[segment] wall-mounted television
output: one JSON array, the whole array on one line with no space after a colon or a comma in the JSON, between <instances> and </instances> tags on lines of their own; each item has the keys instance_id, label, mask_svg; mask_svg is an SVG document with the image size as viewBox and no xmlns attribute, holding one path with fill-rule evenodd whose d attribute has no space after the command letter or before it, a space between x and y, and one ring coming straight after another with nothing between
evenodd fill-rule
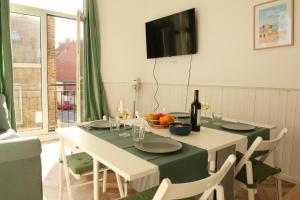
<instances>
[{"instance_id":1,"label":"wall-mounted television","mask_svg":"<svg viewBox=\"0 0 300 200\"><path fill-rule=\"evenodd\" d=\"M193 54L197 52L197 38L195 22L195 10L194 8L158 19L151 21L146 23L146 36L147 54L147 58L153 58L174 56L181 55Z\"/></svg>"}]
</instances>

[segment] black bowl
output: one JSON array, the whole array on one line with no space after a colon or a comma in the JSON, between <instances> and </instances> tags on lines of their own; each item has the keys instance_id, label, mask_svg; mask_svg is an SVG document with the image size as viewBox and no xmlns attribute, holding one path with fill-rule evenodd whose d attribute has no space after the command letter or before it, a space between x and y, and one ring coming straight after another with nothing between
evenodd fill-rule
<instances>
[{"instance_id":1,"label":"black bowl","mask_svg":"<svg viewBox=\"0 0 300 200\"><path fill-rule=\"evenodd\" d=\"M190 134L191 130L191 126L190 124L186 124L178 122L173 122L175 123L171 123L169 127L169 130L172 134L180 136L186 136ZM179 128L178 125L181 125Z\"/></svg>"}]
</instances>

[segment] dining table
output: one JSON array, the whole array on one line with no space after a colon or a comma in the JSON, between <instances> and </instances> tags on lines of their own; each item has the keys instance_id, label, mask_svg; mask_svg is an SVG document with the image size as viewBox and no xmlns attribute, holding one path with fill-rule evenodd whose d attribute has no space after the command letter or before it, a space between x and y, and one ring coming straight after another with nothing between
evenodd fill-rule
<instances>
[{"instance_id":1,"label":"dining table","mask_svg":"<svg viewBox=\"0 0 300 200\"><path fill-rule=\"evenodd\" d=\"M100 162L115 172L119 191L121 197L127 196L127 182L138 191L142 191L155 186L158 186L162 179L170 177L172 182L188 182L188 180L194 181L193 178L201 179L209 176L203 171L214 172L221 168L222 165L230 154L235 154L237 146L245 151L257 136L261 136L265 139L269 139L271 130L276 126L242 121L238 122L251 124L257 128L251 132L237 132L225 130L211 122L206 124L202 124L200 132L192 132L187 136L179 136L171 134L168 129L159 129L149 126L145 119L141 118L136 119L129 119L122 121L125 125L122 131L131 133L130 125L135 124L145 124L147 133L145 136L150 137L167 137L182 143L184 147L181 154L175 155L162 155L158 156L151 154L147 155L134 147L134 143L130 136L124 138L117 133L109 130L98 130L90 128L86 123L80 125L56 129L61 139L65 142L73 145L92 156L93 160L94 188L94 199L98 200L98 162ZM226 192L225 200L234 200L234 190L233 186L234 176L234 167L233 167L224 178L222 184ZM173 173L180 170L185 171L181 177ZM234 119L227 118L223 121L232 122L238 121ZM121 177L124 179L126 184L122 184ZM185 170L186 166L191 169ZM178 169L173 170L177 165ZM192 178L188 179L184 176Z\"/></svg>"}]
</instances>

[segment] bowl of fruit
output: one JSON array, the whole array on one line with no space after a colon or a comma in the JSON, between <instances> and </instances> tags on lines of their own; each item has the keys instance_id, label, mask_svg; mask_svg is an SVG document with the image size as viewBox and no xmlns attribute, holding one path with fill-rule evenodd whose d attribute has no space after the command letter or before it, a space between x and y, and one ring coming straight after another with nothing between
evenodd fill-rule
<instances>
[{"instance_id":1,"label":"bowl of fruit","mask_svg":"<svg viewBox=\"0 0 300 200\"><path fill-rule=\"evenodd\" d=\"M174 122L176 123L171 123L169 127L169 130L172 134L182 136L186 136L190 134L191 130L191 125L189 124L187 124L179 122Z\"/></svg>"},{"instance_id":2,"label":"bowl of fruit","mask_svg":"<svg viewBox=\"0 0 300 200\"><path fill-rule=\"evenodd\" d=\"M150 113L151 114L147 114L146 119L148 123L151 127L158 128L168 128L170 124L174 122L175 119L173 115L168 114L164 114L160 113L156 114Z\"/></svg>"}]
</instances>

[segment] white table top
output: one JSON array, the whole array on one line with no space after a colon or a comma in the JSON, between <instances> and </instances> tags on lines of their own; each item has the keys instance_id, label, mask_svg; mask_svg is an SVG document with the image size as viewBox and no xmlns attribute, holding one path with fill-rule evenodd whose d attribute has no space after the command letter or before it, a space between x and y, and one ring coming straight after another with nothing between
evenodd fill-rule
<instances>
[{"instance_id":1,"label":"white table top","mask_svg":"<svg viewBox=\"0 0 300 200\"><path fill-rule=\"evenodd\" d=\"M59 128L57 131L62 138L77 146L82 150L86 152L105 165L129 181L134 180L159 171L157 166L134 155L114 145L91 134L78 127L74 126L73 127ZM224 131L201 127L201 131L196 133L192 132L189 136L183 137L170 134L168 129L156 129L148 126L148 130L159 135L172 138L181 142L189 144L206 150L210 153L214 153L217 151L236 144L247 143L247 137L237 134L229 133ZM144 123L143 119L126 120L126 122L130 124L135 123Z\"/></svg>"},{"instance_id":2,"label":"white table top","mask_svg":"<svg viewBox=\"0 0 300 200\"><path fill-rule=\"evenodd\" d=\"M75 126L71 126L73 127L59 128L57 131L60 136L67 142L70 142L74 145L78 146L81 150L86 152L94 158L108 167L124 178L129 181L137 179L154 173L158 171L158 166L157 166L134 155L114 145L91 134Z\"/></svg>"},{"instance_id":3,"label":"white table top","mask_svg":"<svg viewBox=\"0 0 300 200\"><path fill-rule=\"evenodd\" d=\"M238 134L234 134L223 131L213 129L209 128L201 127L201 131L199 132L191 132L189 136L177 136L170 133L168 129L159 129L151 128L151 131L157 134L165 137L169 137L175 140L188 144L207 150L209 153L213 153L217 151L233 145L242 143L247 142L247 137Z\"/></svg>"},{"instance_id":4,"label":"white table top","mask_svg":"<svg viewBox=\"0 0 300 200\"><path fill-rule=\"evenodd\" d=\"M126 120L125 123L130 124L136 123L140 123L144 124L147 128L147 130L157 134L165 137L169 137L175 140L195 146L206 150L210 153L213 153L217 151L233 145L236 144L247 143L247 138L248 137L237 134L230 133L227 131L218 130L209 128L201 127L201 131L199 132L193 132L188 136L178 136L174 135L169 132L169 129L160 129L154 128L149 126L145 120L141 118L137 119Z\"/></svg>"}]
</instances>

